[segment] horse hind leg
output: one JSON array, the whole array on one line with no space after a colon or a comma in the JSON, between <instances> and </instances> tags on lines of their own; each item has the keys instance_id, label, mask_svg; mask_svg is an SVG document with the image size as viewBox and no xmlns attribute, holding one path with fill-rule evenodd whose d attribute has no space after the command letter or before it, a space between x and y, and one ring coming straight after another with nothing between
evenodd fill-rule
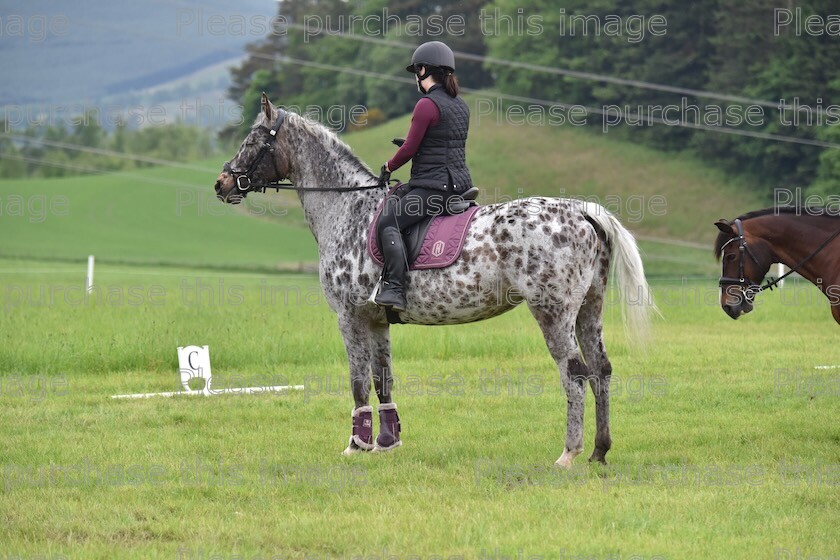
<instances>
[{"instance_id":1,"label":"horse hind leg","mask_svg":"<svg viewBox=\"0 0 840 560\"><path fill-rule=\"evenodd\" d=\"M555 306L548 308L531 306L531 310L543 333L548 349L559 369L563 386L567 396L567 426L564 452L556 462L557 465L571 469L572 462L583 450L584 386L585 380L588 376L588 370L578 350L575 335L573 319L575 315L574 311L570 312L568 306Z\"/></svg>"},{"instance_id":2,"label":"horse hind leg","mask_svg":"<svg viewBox=\"0 0 840 560\"><path fill-rule=\"evenodd\" d=\"M609 413L610 397L609 393L612 367L607 355L603 339L603 328L602 313L605 294L606 273L596 276L593 287L589 290L585 302L579 311L576 323L576 331L578 342L586 360L590 375L588 377L589 383L595 398L596 418L595 448L588 461L595 461L606 464L605 457L611 446L610 424Z\"/></svg>"}]
</instances>

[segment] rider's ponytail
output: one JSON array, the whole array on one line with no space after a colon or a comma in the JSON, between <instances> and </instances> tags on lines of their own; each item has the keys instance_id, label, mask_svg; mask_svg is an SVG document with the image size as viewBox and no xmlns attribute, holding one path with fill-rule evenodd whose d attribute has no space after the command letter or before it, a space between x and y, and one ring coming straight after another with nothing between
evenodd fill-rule
<instances>
[{"instance_id":1,"label":"rider's ponytail","mask_svg":"<svg viewBox=\"0 0 840 560\"><path fill-rule=\"evenodd\" d=\"M459 92L459 86L457 78L453 72L447 72L444 77L443 82L444 88L448 94L452 97L457 97Z\"/></svg>"},{"instance_id":2,"label":"rider's ponytail","mask_svg":"<svg viewBox=\"0 0 840 560\"><path fill-rule=\"evenodd\" d=\"M446 92L452 97L457 97L459 93L459 86L457 78L452 70L439 67L431 67L430 72L433 77L435 82L442 84Z\"/></svg>"}]
</instances>

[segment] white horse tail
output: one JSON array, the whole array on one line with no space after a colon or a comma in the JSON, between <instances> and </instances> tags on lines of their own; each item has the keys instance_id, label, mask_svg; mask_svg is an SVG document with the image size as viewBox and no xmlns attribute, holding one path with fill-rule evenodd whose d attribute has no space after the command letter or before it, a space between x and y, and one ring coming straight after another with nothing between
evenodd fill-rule
<instances>
[{"instance_id":1,"label":"white horse tail","mask_svg":"<svg viewBox=\"0 0 840 560\"><path fill-rule=\"evenodd\" d=\"M650 330L650 312L660 313L654 301L645 276L643 264L635 238L619 221L613 214L599 204L581 201L580 205L583 213L603 230L612 249L612 256L610 264L611 274L616 284L621 300L622 318L625 328L631 338L643 345Z\"/></svg>"}]
</instances>

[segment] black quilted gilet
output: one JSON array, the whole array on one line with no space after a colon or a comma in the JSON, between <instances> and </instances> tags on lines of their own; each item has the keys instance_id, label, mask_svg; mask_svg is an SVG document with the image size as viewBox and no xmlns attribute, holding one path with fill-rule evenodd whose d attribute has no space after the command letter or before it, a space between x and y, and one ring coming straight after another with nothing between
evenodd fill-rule
<instances>
[{"instance_id":1,"label":"black quilted gilet","mask_svg":"<svg viewBox=\"0 0 840 560\"><path fill-rule=\"evenodd\" d=\"M471 177L465 161L466 153L465 149L470 117L468 105L461 98L449 96L441 85L435 84L425 96L433 101L439 109L440 117L438 123L428 129L425 136L412 160L411 177L409 184L413 187L423 187L461 194L473 186Z\"/></svg>"}]
</instances>

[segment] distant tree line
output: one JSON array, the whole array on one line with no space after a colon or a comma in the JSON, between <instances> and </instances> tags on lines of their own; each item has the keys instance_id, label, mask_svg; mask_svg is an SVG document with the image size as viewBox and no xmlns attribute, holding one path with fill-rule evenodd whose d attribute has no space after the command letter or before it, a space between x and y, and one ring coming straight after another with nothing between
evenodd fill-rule
<instances>
[{"instance_id":1,"label":"distant tree line","mask_svg":"<svg viewBox=\"0 0 840 560\"><path fill-rule=\"evenodd\" d=\"M205 159L214 154L216 140L212 132L205 128L177 123L139 128L130 128L120 123L110 133L101 126L93 114L86 118L79 118L69 127L64 124L32 125L24 129L16 129L0 119L0 132L12 133L0 136L0 178L41 177L60 177L74 175L131 170L156 165L151 160L184 162Z\"/></svg>"},{"instance_id":2,"label":"distant tree line","mask_svg":"<svg viewBox=\"0 0 840 560\"><path fill-rule=\"evenodd\" d=\"M590 108L587 125L604 131L606 118L615 124L607 132L667 151L688 151L732 173L747 178L764 193L779 187L809 187L813 193L840 193L840 149L806 143L840 144L840 26L836 0L695 0L641 0L631 3L614 0L566 0L561 7L549 0L441 0L431 3L414 0L283 0L277 8L289 26L248 47L248 57L233 71L230 97L243 105L246 115L256 115L262 90L286 106L328 108L335 105L363 105L372 115L371 123L409 112L418 97L412 86L380 76L411 77L403 70L412 51L391 45L387 41L416 44L429 40L444 40L455 50L505 62L458 59L461 84L477 89L493 89L504 94ZM440 28L410 29L392 24L418 16L424 21L461 16L465 24L460 34L440 34ZM564 69L669 87L641 87L594 78L588 79L533 68L533 66ZM807 143L765 139L760 135L774 135ZM246 122L229 134L241 134L250 123ZM695 92L725 94L710 97ZM383 15L394 16L390 25Z\"/></svg>"}]
</instances>

